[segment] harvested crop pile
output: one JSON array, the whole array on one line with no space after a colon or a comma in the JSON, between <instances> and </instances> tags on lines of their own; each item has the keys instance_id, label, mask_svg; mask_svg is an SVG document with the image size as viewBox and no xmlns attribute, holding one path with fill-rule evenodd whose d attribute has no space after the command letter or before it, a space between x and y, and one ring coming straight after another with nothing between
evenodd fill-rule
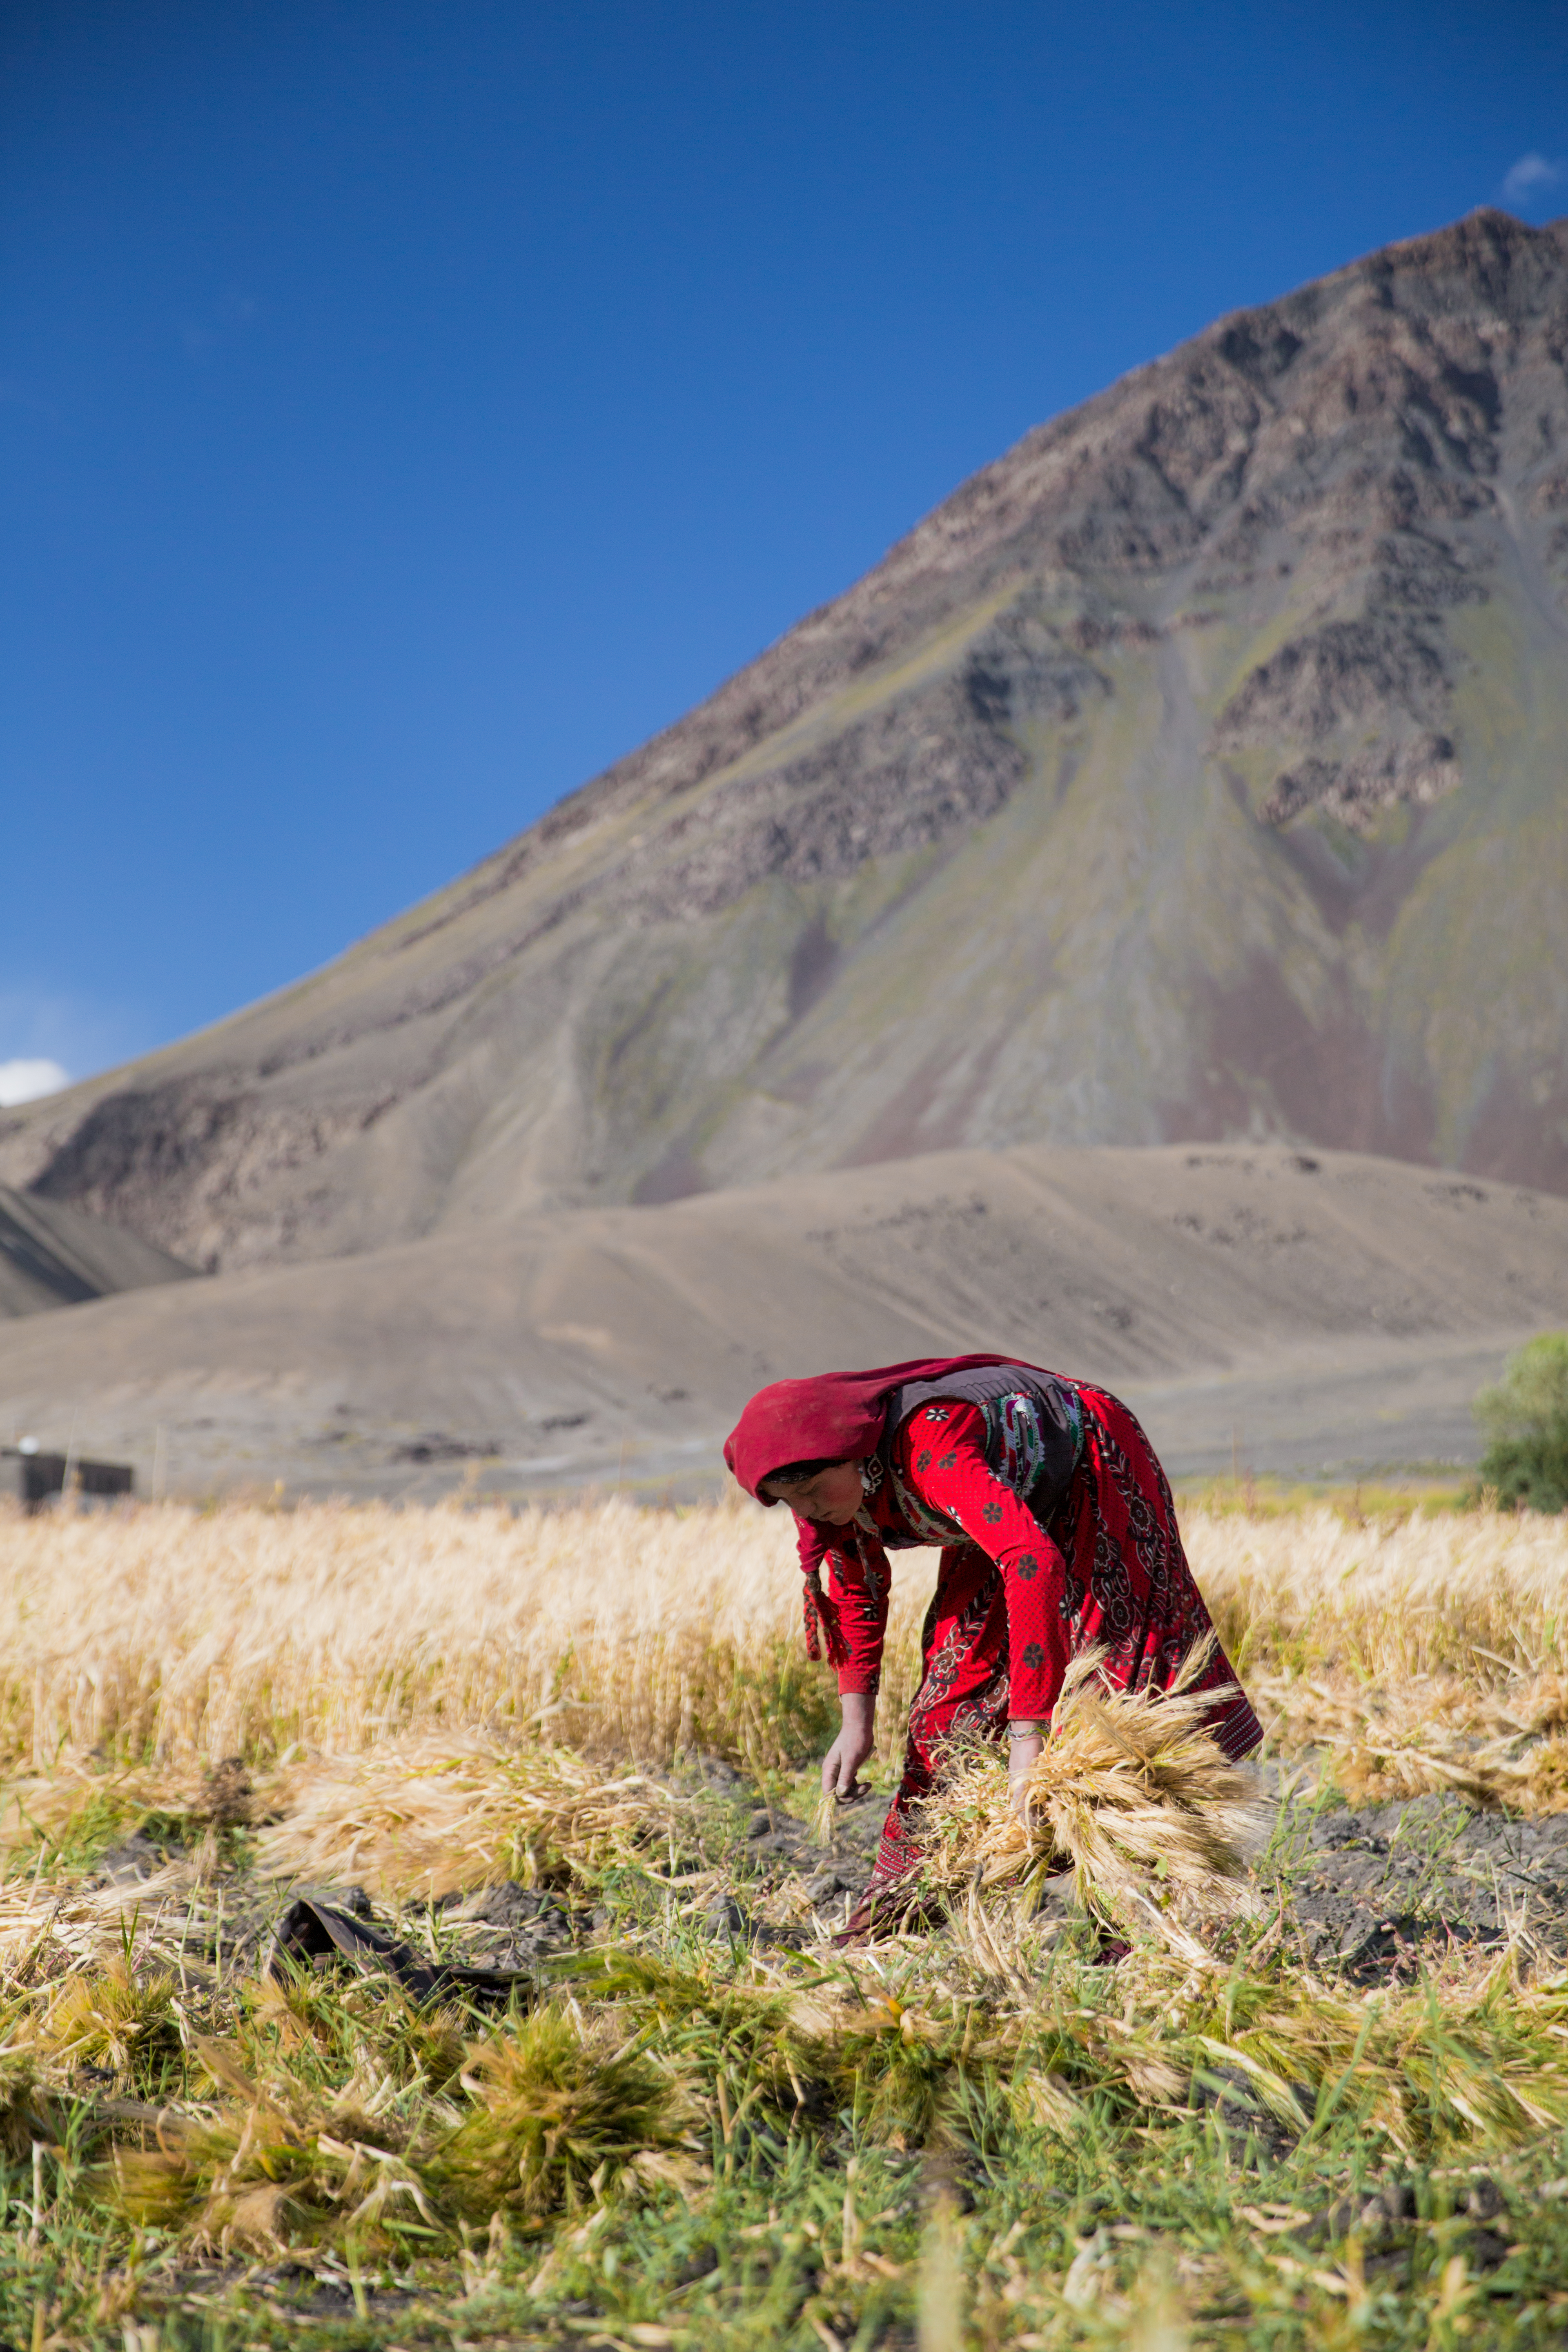
<instances>
[{"instance_id":1,"label":"harvested crop pile","mask_svg":"<svg viewBox=\"0 0 1568 2352\"><path fill-rule=\"evenodd\" d=\"M548 2004L513 2030L489 2037L467 2053L461 2083L476 2104L443 2156L443 2171L458 2195L481 2216L510 2209L532 2215L592 2203L604 2189L693 2182L703 2145L694 2129L702 2111L672 2070L629 2053L613 2017L601 2016L589 2025L576 2004Z\"/></svg>"},{"instance_id":2,"label":"harvested crop pile","mask_svg":"<svg viewBox=\"0 0 1568 2352\"><path fill-rule=\"evenodd\" d=\"M1428 1792L1458 1794L1476 1806L1536 1816L1568 1811L1568 1684L1559 1670L1539 1671L1530 1660L1483 1683L1453 1671L1366 1682L1338 1676L1268 1676L1257 1686L1261 1702L1273 1712L1273 1740L1287 1752L1321 1751L1338 1787L1353 1801L1381 1801ZM1478 1664L1494 1668L1501 1662L1480 1654Z\"/></svg>"},{"instance_id":3,"label":"harvested crop pile","mask_svg":"<svg viewBox=\"0 0 1568 2352\"><path fill-rule=\"evenodd\" d=\"M1028 1907L1050 1875L1070 1864L1075 1895L1083 1909L1124 1927L1142 1919L1189 1951L1196 1948L1182 1920L1236 1915L1248 1905L1247 1863L1268 1832L1255 1774L1228 1762L1205 1727L1215 1703L1214 1691L1194 1694L1187 1687L1206 1661L1206 1647L1188 1658L1170 1692L1155 1696L1110 1689L1098 1673L1103 1653L1087 1652L1070 1664L1046 1742L1026 1784L1026 1815L1013 1809L1005 1756L992 1743L956 1747L948 1780L922 1809L926 1885L946 1895L968 1886L1015 1893Z\"/></svg>"},{"instance_id":4,"label":"harvested crop pile","mask_svg":"<svg viewBox=\"0 0 1568 2352\"><path fill-rule=\"evenodd\" d=\"M355 1881L374 1891L428 1898L512 1878L527 1887L618 1860L646 1860L651 1846L668 1843L687 1808L667 1788L636 1771L604 1772L567 1748L501 1745L480 1738L456 1734L392 1740L363 1755L320 1761L285 1774L276 1798L284 1817L258 1834L257 1861L268 1874L324 1883Z\"/></svg>"}]
</instances>

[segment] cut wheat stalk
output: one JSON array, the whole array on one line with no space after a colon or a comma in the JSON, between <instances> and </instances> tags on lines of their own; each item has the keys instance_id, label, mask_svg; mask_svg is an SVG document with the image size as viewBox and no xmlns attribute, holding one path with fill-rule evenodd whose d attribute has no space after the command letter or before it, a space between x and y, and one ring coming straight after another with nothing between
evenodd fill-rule
<instances>
[{"instance_id":1,"label":"cut wheat stalk","mask_svg":"<svg viewBox=\"0 0 1568 2352\"><path fill-rule=\"evenodd\" d=\"M1009 1895L1026 1910L1037 1903L1047 1879L1070 1864L1075 1895L1083 1908L1126 1927L1150 1924L1186 1958L1203 1954L1185 1919L1232 1916L1252 1906L1247 1864L1265 1835L1265 1814L1255 1776L1224 1757L1207 1727L1219 1692L1190 1688L1212 1651L1205 1643L1188 1655L1169 1692L1152 1694L1115 1690L1100 1675L1103 1650L1087 1651L1069 1665L1041 1754L1026 1777L1022 1811L1015 1809L1005 1758L993 1743L961 1741L950 1748L942 1781L921 1810L925 1885L947 1897L966 1887Z\"/></svg>"},{"instance_id":2,"label":"cut wheat stalk","mask_svg":"<svg viewBox=\"0 0 1568 2352\"><path fill-rule=\"evenodd\" d=\"M280 1819L258 1832L258 1864L269 1876L330 1882L358 1881L373 1893L430 1898L512 1877L531 1885L564 1871L588 1874L613 1863L641 1862L689 1815L690 1806L652 1779L637 1772L606 1773L568 1748L531 1747L509 1748L479 1735L457 1734L390 1740L363 1755L321 1759L292 1769Z\"/></svg>"},{"instance_id":3,"label":"cut wheat stalk","mask_svg":"<svg viewBox=\"0 0 1568 2352\"><path fill-rule=\"evenodd\" d=\"M88 1967L131 1948L168 1955L174 1948L198 1885L198 1874L188 1863L163 1865L146 1879L101 1887L44 1881L40 1874L0 1885L0 1978L9 1990L26 1982L48 1980L66 1969Z\"/></svg>"}]
</instances>

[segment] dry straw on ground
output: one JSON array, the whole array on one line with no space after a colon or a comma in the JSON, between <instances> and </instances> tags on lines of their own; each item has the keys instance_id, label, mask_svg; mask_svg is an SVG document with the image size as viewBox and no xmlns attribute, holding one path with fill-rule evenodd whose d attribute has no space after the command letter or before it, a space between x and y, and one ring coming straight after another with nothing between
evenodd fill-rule
<instances>
[{"instance_id":1,"label":"dry straw on ground","mask_svg":"<svg viewBox=\"0 0 1568 2352\"><path fill-rule=\"evenodd\" d=\"M509 1878L531 1885L566 1867L587 1873L616 1861L646 1862L671 1841L685 1810L679 1799L641 1773L604 1773L568 1749L526 1746L510 1749L456 1732L445 1737L421 1735L384 1743L366 1755L330 1760L280 1778L268 1801L283 1817L258 1832L256 1858L263 1873L321 1883L359 1882L374 1894L431 1897Z\"/></svg>"},{"instance_id":2,"label":"dry straw on ground","mask_svg":"<svg viewBox=\"0 0 1568 2352\"><path fill-rule=\"evenodd\" d=\"M192 1865L177 1861L131 1885L91 1888L74 1884L62 1888L36 1874L0 1884L0 1974L9 1985L51 1979L74 1967L85 1967L131 1945L166 1953L177 1948L184 1937L197 1876Z\"/></svg>"}]
</instances>

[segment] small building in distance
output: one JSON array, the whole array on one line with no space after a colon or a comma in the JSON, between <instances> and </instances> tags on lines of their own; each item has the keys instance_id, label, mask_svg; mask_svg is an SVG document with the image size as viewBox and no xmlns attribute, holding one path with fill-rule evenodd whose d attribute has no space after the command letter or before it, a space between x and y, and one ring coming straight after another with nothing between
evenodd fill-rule
<instances>
[{"instance_id":1,"label":"small building in distance","mask_svg":"<svg viewBox=\"0 0 1568 2352\"><path fill-rule=\"evenodd\" d=\"M7 1481L27 1512L37 1511L46 1503L68 1492L86 1497L109 1498L130 1495L134 1491L134 1473L132 1465L85 1459L72 1454L42 1452L34 1439L22 1439L16 1446L0 1448L0 1459L16 1465Z\"/></svg>"}]
</instances>

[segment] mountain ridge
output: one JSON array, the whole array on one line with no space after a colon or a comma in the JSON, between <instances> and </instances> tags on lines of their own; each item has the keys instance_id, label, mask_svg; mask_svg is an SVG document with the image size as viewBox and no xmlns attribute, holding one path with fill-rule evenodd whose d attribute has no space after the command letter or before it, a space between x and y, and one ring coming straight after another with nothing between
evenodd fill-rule
<instances>
[{"instance_id":1,"label":"mountain ridge","mask_svg":"<svg viewBox=\"0 0 1568 2352\"><path fill-rule=\"evenodd\" d=\"M0 1321L9 1321L124 1292L195 1278L195 1270L135 1235L73 1208L0 1185Z\"/></svg>"},{"instance_id":2,"label":"mountain ridge","mask_svg":"<svg viewBox=\"0 0 1568 2352\"><path fill-rule=\"evenodd\" d=\"M1232 317L1026 436L925 518L863 580L805 619L696 709L563 801L532 828L308 979L139 1064L0 1119L0 1178L112 1220L209 1267L341 1255L531 1208L641 1201L945 1149L1279 1136L1568 1189L1567 963L1552 910L1568 898L1562 747L1568 727L1568 223L1537 230L1486 212Z\"/></svg>"}]
</instances>

